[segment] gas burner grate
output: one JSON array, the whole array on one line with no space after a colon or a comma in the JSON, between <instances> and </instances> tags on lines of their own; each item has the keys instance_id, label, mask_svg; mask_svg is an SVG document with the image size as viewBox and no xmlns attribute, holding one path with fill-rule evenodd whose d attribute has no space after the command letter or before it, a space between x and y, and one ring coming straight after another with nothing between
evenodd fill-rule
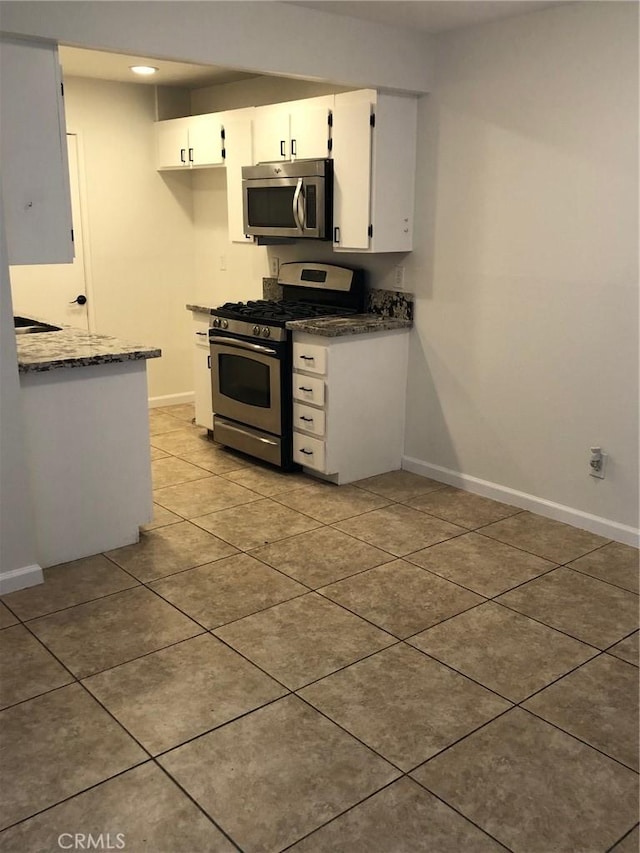
<instances>
[{"instance_id":1,"label":"gas burner grate","mask_svg":"<svg viewBox=\"0 0 640 853\"><path fill-rule=\"evenodd\" d=\"M225 316L240 319L263 321L270 321L281 323L292 320L351 313L348 309L295 301L250 300L245 303L241 302L228 302L219 307L218 311L225 312Z\"/></svg>"}]
</instances>

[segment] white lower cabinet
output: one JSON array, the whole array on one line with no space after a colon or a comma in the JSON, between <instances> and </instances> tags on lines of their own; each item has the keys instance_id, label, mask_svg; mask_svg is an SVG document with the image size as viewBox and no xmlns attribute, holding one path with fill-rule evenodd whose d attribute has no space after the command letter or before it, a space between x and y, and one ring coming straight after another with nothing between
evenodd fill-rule
<instances>
[{"instance_id":1,"label":"white lower cabinet","mask_svg":"<svg viewBox=\"0 0 640 853\"><path fill-rule=\"evenodd\" d=\"M211 382L211 369L209 339L210 314L193 311L192 315L193 319L193 336L195 344L193 349L194 361L194 385L195 407L195 424L213 431L212 389Z\"/></svg>"},{"instance_id":2,"label":"white lower cabinet","mask_svg":"<svg viewBox=\"0 0 640 853\"><path fill-rule=\"evenodd\" d=\"M330 338L294 332L293 415L294 429L293 458L307 470L339 484L347 483L400 468L403 450L409 330L394 330L374 333ZM305 355L309 356L319 368L299 369Z\"/></svg>"}]
</instances>

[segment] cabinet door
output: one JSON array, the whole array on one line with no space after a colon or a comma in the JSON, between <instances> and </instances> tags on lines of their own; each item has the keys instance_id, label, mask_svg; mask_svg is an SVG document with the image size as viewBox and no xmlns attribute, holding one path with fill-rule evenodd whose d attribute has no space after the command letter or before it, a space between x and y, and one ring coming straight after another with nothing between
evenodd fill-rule
<instances>
[{"instance_id":1,"label":"cabinet door","mask_svg":"<svg viewBox=\"0 0 640 853\"><path fill-rule=\"evenodd\" d=\"M210 354L208 339L209 315L193 312L194 348L194 385L195 407L195 423L212 431L213 427L212 392L211 379Z\"/></svg>"},{"instance_id":2,"label":"cabinet door","mask_svg":"<svg viewBox=\"0 0 640 853\"><path fill-rule=\"evenodd\" d=\"M242 166L252 165L252 119L246 115L244 117L227 119L223 117L227 190L228 231L230 241L235 242L252 244L254 240L253 236L244 234L242 183Z\"/></svg>"},{"instance_id":3,"label":"cabinet door","mask_svg":"<svg viewBox=\"0 0 640 853\"><path fill-rule=\"evenodd\" d=\"M64 108L57 46L48 44L4 39L0 43L0 146L2 153L2 190L6 229L8 262L14 264L69 263L73 261L72 219Z\"/></svg>"},{"instance_id":4,"label":"cabinet door","mask_svg":"<svg viewBox=\"0 0 640 853\"><path fill-rule=\"evenodd\" d=\"M189 168L188 157L188 118L180 118L158 122L155 126L156 138L156 169L164 169Z\"/></svg>"},{"instance_id":5,"label":"cabinet door","mask_svg":"<svg viewBox=\"0 0 640 853\"><path fill-rule=\"evenodd\" d=\"M205 114L188 118L188 159L191 165L195 167L218 165L223 164L221 126L219 114Z\"/></svg>"},{"instance_id":6,"label":"cabinet door","mask_svg":"<svg viewBox=\"0 0 640 853\"><path fill-rule=\"evenodd\" d=\"M278 160L286 160L290 159L289 144L289 112L287 104L283 104L256 108L254 112L254 136L253 143L255 163L266 162Z\"/></svg>"},{"instance_id":7,"label":"cabinet door","mask_svg":"<svg viewBox=\"0 0 640 853\"><path fill-rule=\"evenodd\" d=\"M333 95L326 98L313 99L307 104L302 103L291 105L290 118L290 151L292 159L325 158L329 156L329 116L333 103Z\"/></svg>"},{"instance_id":8,"label":"cabinet door","mask_svg":"<svg viewBox=\"0 0 640 853\"><path fill-rule=\"evenodd\" d=\"M351 93L335 96L332 134L333 142L334 186L334 248L338 250L369 249L369 241L371 182L372 130L370 123L371 102L368 98L358 99L348 97Z\"/></svg>"}]
</instances>

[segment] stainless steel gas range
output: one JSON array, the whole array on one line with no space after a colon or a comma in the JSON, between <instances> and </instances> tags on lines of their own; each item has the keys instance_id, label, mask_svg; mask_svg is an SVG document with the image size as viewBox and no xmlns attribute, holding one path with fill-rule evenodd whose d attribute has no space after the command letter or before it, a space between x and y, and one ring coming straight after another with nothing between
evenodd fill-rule
<instances>
[{"instance_id":1,"label":"stainless steel gas range","mask_svg":"<svg viewBox=\"0 0 640 853\"><path fill-rule=\"evenodd\" d=\"M260 300L225 304L212 311L213 319L209 334L213 407L213 437L217 442L286 469L296 467L292 461L292 356L291 333L285 328L288 321L317 317L358 313L363 310L365 289L362 271L327 264L307 263L282 263L278 279L284 293L281 301Z\"/></svg>"}]
</instances>

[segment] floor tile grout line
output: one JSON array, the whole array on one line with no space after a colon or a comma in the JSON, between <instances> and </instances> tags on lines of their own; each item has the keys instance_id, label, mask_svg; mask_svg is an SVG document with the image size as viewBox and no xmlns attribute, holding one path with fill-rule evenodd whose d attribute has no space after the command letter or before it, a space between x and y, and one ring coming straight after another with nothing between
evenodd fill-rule
<instances>
[{"instance_id":1,"label":"floor tile grout line","mask_svg":"<svg viewBox=\"0 0 640 853\"><path fill-rule=\"evenodd\" d=\"M72 685L79 683L78 679L73 676L71 681L61 685L57 685L41 692L12 703L0 709L0 716L6 711L16 708L21 705L23 705L33 700L42 698Z\"/></svg>"},{"instance_id":2,"label":"floor tile grout line","mask_svg":"<svg viewBox=\"0 0 640 853\"><path fill-rule=\"evenodd\" d=\"M593 659L601 654L603 654L609 650L607 649L600 649L597 647L595 647L596 649L597 654L589 660L593 660ZM549 573L560 567L561 566L554 566L546 572L544 574ZM332 525L326 523L320 522L321 525L325 527L329 527ZM404 559L401 557L399 558L395 555L389 555L394 559ZM181 643L179 642L185 642L190 639L194 639L193 637L191 638L186 638L183 640L177 642ZM349 664L345 667L342 668L347 668L355 663L359 662L357 661L355 661L350 664ZM272 677L269 673L264 673L267 675L272 679L275 681L277 681L277 679L273 679L273 675ZM510 543L502 543L510 546L508 547L518 547L516 546L510 545ZM198 624L200 624L196 622L198 621L193 619L193 618L194 617L187 617ZM621 641L619 640L615 642L617 643L611 644L613 645L608 648L611 648L619 642ZM308 588L308 591L316 591L316 589L310 588ZM527 618L531 618L533 617L528 617L527 614L519 614L524 616ZM579 740L579 738L575 738L575 736L570 733L566 733L568 734L578 740ZM473 606L479 606L486 602L481 602L476 605ZM554 626L546 626L555 630L559 630L557 629L555 629ZM371 654L376 654L383 650L377 650L376 652L375 652ZM604 547L604 545L601 545L603 546L600 546L596 549L593 550L600 550L598 549ZM212 630L216 630L214 629L210 629L209 628L208 633L211 634ZM252 661L249 662L254 666L258 666ZM523 585L529 582L530 581L526 581L519 585ZM627 636L632 636L635 631L633 631ZM371 623L375 625L375 627L380 629L380 626L376 625L374 624L376 623ZM283 572L280 573L284 575L287 577L290 577ZM354 614L357 616L362 619L364 617L359 616L359 614ZM323 676L323 678L325 677L329 677L329 676L334 673L331 673L326 676ZM302 583L299 581L295 578L292 579L296 581L299 583ZM278 571L280 571L275 567L270 567ZM142 583L143 586L147 586L147 584L143 582ZM409 771L406 773L402 775L408 775L408 772L412 772L413 771ZM342 606L344 605L340 605L338 602L334 602L332 603L336 603L340 606ZM466 529L465 532L474 532L471 530L467 531ZM370 569L364 569L366 570L361 570L367 572ZM580 570L579 570L575 570L583 574L587 574L585 573L580 572ZM46 645L45 646L45 648L48 650L46 651L50 651ZM173 606L176 607L171 602L167 602L169 603ZM507 713L507 712L512 709L506 709L508 710L503 713ZM368 749L372 749L366 744L364 745L367 746ZM304 593L302 593L301 596L307 594L306 592ZM395 501L395 503L402 503L399 501ZM393 645L397 645L396 644L392 644L392 646L388 647L387 648L393 647ZM72 677L75 679L76 678L72 673ZM431 573L439 577L436 573ZM139 584L140 583L139 579L134 579L137 580ZM350 733L349 733L351 737L355 737ZM359 574L363 572L358 572L355 574ZM626 767L628 766L623 764L622 766ZM87 602L81 602L81 604L84 603L89 603ZM23 621L21 619L20 622L22 624L25 624L21 622ZM446 519L440 519L446 521L448 520ZM504 592L503 590L503 593L499 593L499 595L503 594ZM238 653L237 650L234 649L235 652ZM63 685L62 687L66 686L70 686L68 685ZM444 751L450 747L446 747ZM161 578L159 579L153 579L156 580L161 580ZM595 578L596 580L600 580L601 579ZM580 666L584 665L585 661ZM183 519L188 521L190 520L188 519ZM536 554L535 556L541 556L537 554ZM427 569L425 569L425 571L430 571ZM14 613L12 612L10 608L9 607L10 612ZM544 625L546 623L539 623ZM400 640L400 642L405 642L402 640ZM151 654L154 652L151 652L147 654ZM524 699L526 700L522 700L523 702L528 700ZM506 700L510 702L513 700ZM615 586L615 584L612 584L610 585ZM619 588L624 589L623 587L619 587ZM100 600L98 599L91 599L94 600ZM280 698L286 698L284 697L277 697ZM383 760L388 761L388 759L385 759ZM164 451L162 452L166 452L168 453L168 451ZM167 454L170 456L173 454L171 454ZM437 518L439 517L435 516L433 517ZM531 579L529 580L534 580L535 578ZM609 582L605 581L603 582L607 583ZM127 590L121 590L123 592ZM476 591L472 590L470 591L474 592ZM348 607L343 609L347 609L348 611ZM520 611L514 611L517 613ZM534 619L533 621L539 621ZM560 633L565 633L561 631L560 631ZM221 639L219 638L215 638L219 640ZM459 674L463 675L465 674L461 673ZM467 678L469 677L467 676L463 676ZM291 695L291 693L290 693L286 695ZM560 729L560 731L565 731L561 729ZM592 745L588 744L586 745L590 746ZM604 753L602 754L606 755L608 754ZM439 543L433 543L436 544L441 544ZM605 543L605 545L608 544L610 543ZM525 550L523 549L517 549L520 550ZM452 581L451 581L449 582L456 583ZM486 599L489 600L494 600L492 599ZM547 723L549 722L545 720L544 722L548 722ZM306 586L306 584L304 584L302 585ZM417 649L419 650L417 651L423 651L421 650ZM92 697L95 699L97 697ZM466 818L464 819L468 820L468 818ZM263 496L266 497L270 497L268 496ZM463 534L458 534L461 535L465 535ZM493 538L491 537L486 537L489 538ZM378 564L381 565L385 565L383 564ZM418 567L421 568L425 568L423 567ZM276 605L271 605L274 606L278 606ZM70 609L68 608L63 608L66 609ZM188 616L188 614L183 614L186 615ZM33 617L36 618L40 618L38 617ZM59 689L63 689L61 688L56 688ZM526 709L521 709L524 710L528 710ZM347 534L345 535L349 535L351 534ZM455 538L457 537L453 537L451 538ZM433 546L429 546L427 547L431 547ZM447 579L445 578L445 580L449 580ZM115 594L117 593L113 593L111 594ZM107 596L103 596L101 597L105 597ZM78 605L74 605L72 606L76 606ZM265 609L269 609L271 608L267 608ZM509 608L507 609L511 609L513 608ZM453 618L455 617L451 617L449 618ZM6 627L10 627L12 626L8 626ZM384 630L386 629L382 629L380 630ZM197 635L195 636L199 636L201 635ZM588 645L590 644L586 644L584 645ZM576 669L578 668L580 667L576 667ZM321 680L323 679L319 679L317 680ZM289 689L287 688L285 687L285 689ZM93 694L89 694L91 695L93 696ZM319 709L315 709L316 711ZM248 712L246 713L250 713L252 712ZM331 721L334 722L335 725L335 721ZM443 753L439 753L437 754L441 754ZM124 771L122 772L126 772L128 771ZM103 783L99 783L97 784L101 784ZM314 520L318 521L317 519ZM155 593L155 590L151 590L154 591ZM175 608L178 609L179 611L179 608ZM567 672L565 675L568 674ZM561 678L564 677L563 675ZM452 746L453 744L449 745ZM320 529L318 528L317 528L315 529ZM480 535L485 535L483 534L482 534ZM352 538L357 538L355 537L354 537ZM363 541L363 540L361 540L359 541ZM449 541L447 540L446 540L444 541ZM496 541L501 541L499 540L498 540ZM369 543L368 543L366 544L371 544ZM256 547L261 547L259 546L258 546ZM246 553L246 551L243 552ZM527 552L525 553L530 553L528 552ZM123 568L121 567L120 567L118 568ZM340 582L338 581L337 581L335 582ZM464 587L463 587L461 588L466 588ZM320 593L319 593L317 594L322 594ZM163 597L161 596L160 596L161 598ZM332 600L330 599L329 599L330 601ZM58 611L57 611L55 612L60 612ZM48 614L47 614L45 615L50 615ZM367 620L366 620L364 621L369 621ZM445 620L443 621L448 621L446 620ZM422 633L420 632L419 632L417 633ZM567 636L572 636L570 635L569 635ZM38 640L40 639L38 638L37 638ZM175 645L173 644L172 644L170 645ZM416 648L414 647L413 647L411 648ZM157 650L155 651L160 651L158 650ZM123 665L121 664L120 664L118 665ZM312 682L310 683L315 683L313 682ZM300 688L298 689L303 689L301 688ZM529 697L528 697L526 698L531 698ZM278 701L276 700L275 700L273 701ZM590 748L595 748L593 747L592 747ZM431 757L436 757L434 756L433 756ZM163 768L162 768L163 770L165 769ZM76 795L75 795L73 796L78 796ZM209 817L208 814L207 817ZM177 515L179 515L178 513ZM179 517L181 517L180 515ZM449 523L451 523L450 521ZM342 532L344 532L343 530ZM382 550L381 548L380 550ZM414 563L413 565L415 565ZM130 587L129 589L131 589ZM627 589L626 591L628 591ZM497 603L499 603L498 601ZM503 606L505 606L504 604ZM350 610L349 612L351 612ZM458 615L457 613L456 615ZM245 618L244 616L243 618ZM437 624L439 624L438 622ZM207 630L206 628L205 630ZM575 637L574 639L576 639ZM43 643L42 645L44 645ZM144 656L146 656L145 654ZM371 656L370 654L369 656ZM260 668L259 666L258 668ZM559 678L558 680L560 680ZM307 686L306 684L305 686ZM483 684L482 686L484 686ZM87 689L86 687L85 689ZM487 689L486 687L485 689ZM535 695L534 693L533 695ZM27 699L26 701L28 701ZM531 713L530 711L529 713ZM494 719L496 719L495 717ZM542 717L541 719L543 719ZM490 720L489 722L491 722ZM553 725L552 723L551 725ZM607 757L609 757L608 755ZM118 775L120 775L119 773ZM396 781L395 779L394 781ZM390 784L392 784L391 782ZM425 787L424 785L423 787ZM64 667L64 664L63 665ZM65 668L66 670L66 667ZM126 732L126 729L125 730ZM206 812L205 813L206 815ZM481 827L480 828L481 830ZM484 833L484 830L483 831Z\"/></svg>"},{"instance_id":3,"label":"floor tile grout line","mask_svg":"<svg viewBox=\"0 0 640 853\"><path fill-rule=\"evenodd\" d=\"M585 576L605 583L617 589L620 589L633 595L640 598L640 593L629 589L619 584L597 576L595 576L569 563L564 565L561 567L566 568Z\"/></svg>"},{"instance_id":4,"label":"floor tile grout line","mask_svg":"<svg viewBox=\"0 0 640 853\"><path fill-rule=\"evenodd\" d=\"M393 760L383 755L380 751L370 744L366 743L362 738L355 734L320 708L316 706L296 691L293 694L295 698L302 702L310 709L325 719L338 728L352 739L389 765L401 775L395 777L394 781L406 774L405 771ZM301 690L310 685L305 685Z\"/></svg>"},{"instance_id":5,"label":"floor tile grout line","mask_svg":"<svg viewBox=\"0 0 640 853\"><path fill-rule=\"evenodd\" d=\"M23 620L22 619L20 624L26 625L39 619L43 619L53 615L71 610L78 607L100 601L123 592L128 592L143 584L128 573L128 575L136 582L130 586L125 587L121 589L115 590L96 597L81 601L53 610L34 616L30 616Z\"/></svg>"},{"instance_id":6,"label":"floor tile grout line","mask_svg":"<svg viewBox=\"0 0 640 853\"><path fill-rule=\"evenodd\" d=\"M437 515L435 512L426 510L406 502L399 502L398 504L415 510L430 518L458 526L464 529L465 533L470 533L480 529L491 524L511 518L521 513L521 511L515 512L496 520L482 524L470 526L459 521ZM430 492L426 494L431 494L434 492Z\"/></svg>"},{"instance_id":7,"label":"floor tile grout line","mask_svg":"<svg viewBox=\"0 0 640 853\"><path fill-rule=\"evenodd\" d=\"M633 826L610 847L604 853L615 853L615 849L617 846L619 844L632 834L640 825L637 821Z\"/></svg>"},{"instance_id":8,"label":"floor tile grout line","mask_svg":"<svg viewBox=\"0 0 640 853\"><path fill-rule=\"evenodd\" d=\"M516 710L517 706L511 704L510 706L494 716L480 724L445 746L438 750L428 758L414 766L406 772L410 774L414 773L420 768L435 759L443 755L467 739L473 736L483 729L492 724L506 715Z\"/></svg>"},{"instance_id":9,"label":"floor tile grout line","mask_svg":"<svg viewBox=\"0 0 640 853\"><path fill-rule=\"evenodd\" d=\"M287 688L287 692L264 702L257 706L247 710L219 724L215 725L188 738L151 756L153 760L158 760L167 756L205 737L214 733L250 716L256 712L262 710L283 700L295 695L294 693Z\"/></svg>"},{"instance_id":10,"label":"floor tile grout line","mask_svg":"<svg viewBox=\"0 0 640 853\"><path fill-rule=\"evenodd\" d=\"M207 819L233 846L237 850L244 853L243 849L232 837L203 807L173 775L156 760L152 758L152 761L160 770L198 809Z\"/></svg>"},{"instance_id":11,"label":"floor tile grout line","mask_svg":"<svg viewBox=\"0 0 640 853\"><path fill-rule=\"evenodd\" d=\"M558 724L542 716L538 713L528 708L524 708L518 705L521 710L530 714L560 732L570 737L576 741L600 754L633 773L637 776L640 776L640 770L631 767L619 759L596 746L568 730L563 728Z\"/></svg>"},{"instance_id":12,"label":"floor tile grout line","mask_svg":"<svg viewBox=\"0 0 640 853\"><path fill-rule=\"evenodd\" d=\"M513 849L509 847L477 823L452 803L448 801L431 789L424 783L407 773L409 778L442 803L474 826L498 844L508 853L514 853ZM416 768L409 773L414 773Z\"/></svg>"},{"instance_id":13,"label":"floor tile grout line","mask_svg":"<svg viewBox=\"0 0 640 853\"><path fill-rule=\"evenodd\" d=\"M114 774L79 791L36 811L29 815L4 827L0 831L0 840L4 832L50 811L100 786L129 772L152 762L152 758L147 758Z\"/></svg>"},{"instance_id":14,"label":"floor tile grout line","mask_svg":"<svg viewBox=\"0 0 640 853\"><path fill-rule=\"evenodd\" d=\"M371 570L393 562L397 559L386 552L381 552L391 558L375 565L367 567L363 569L358 569L351 574L345 576L328 582L323 582L320 586L314 587L309 585L295 576L287 574L283 569L274 566L261 557L256 555L250 551L244 553L246 553L263 563L267 566L281 573L286 577L299 583L307 587L310 592L316 592L320 589L348 579L356 577ZM328 525L323 527L327 529ZM315 528L319 530L324 528ZM308 531L312 533L316 531ZM279 544L277 542L272 544Z\"/></svg>"},{"instance_id":15,"label":"floor tile grout line","mask_svg":"<svg viewBox=\"0 0 640 853\"><path fill-rule=\"evenodd\" d=\"M600 657L608 654L607 650L598 650L595 654L573 667L563 674L555 678L547 684L521 700L516 701L512 700L516 705L521 706L542 693L549 688L563 680L568 676L573 674L585 666L591 663ZM622 660L615 658L622 663L627 663L630 667L635 665ZM614 657L610 655L608 657Z\"/></svg>"},{"instance_id":16,"label":"floor tile grout line","mask_svg":"<svg viewBox=\"0 0 640 853\"><path fill-rule=\"evenodd\" d=\"M557 563L557 567L562 567L567 566L567 564L590 554L604 546L600 545L586 552L572 557L564 562L549 559L550 557L524 548L491 535L486 532L486 528L497 522L493 522L479 527L472 531L488 539L495 541L540 558L545 559L551 562ZM574 528L570 525L566 525L572 529L579 530L581 528ZM535 516L541 518L546 519L546 516ZM606 544L611 544L611 540L607 540ZM513 518L513 515L508 518Z\"/></svg>"},{"instance_id":17,"label":"floor tile grout line","mask_svg":"<svg viewBox=\"0 0 640 853\"><path fill-rule=\"evenodd\" d=\"M602 648L589 641L576 636L569 633L563 629L545 622L538 618L518 610L514 607L502 601L491 599L495 603L515 613L525 616L533 621L552 629L572 639L582 643L585 645L595 649L599 652L606 651ZM616 641L612 644L614 645L620 641ZM633 634L636 629L634 629Z\"/></svg>"},{"instance_id":18,"label":"floor tile grout line","mask_svg":"<svg viewBox=\"0 0 640 853\"><path fill-rule=\"evenodd\" d=\"M198 524L196 518L203 518L216 513L230 511L236 509L235 507L230 507L225 509L214 511L214 513L208 513L202 516L198 516L191 519L191 523L210 534L233 546L243 553L247 553L262 547L287 541L297 536L317 530L324 526L321 522L315 521L316 527L298 533L288 534L278 538L247 547L242 547L226 539L219 533L214 533L210 529ZM264 498L264 500L272 500L269 498ZM251 503L258 503L257 501ZM290 511L295 512L295 510Z\"/></svg>"},{"instance_id":19,"label":"floor tile grout line","mask_svg":"<svg viewBox=\"0 0 640 853\"><path fill-rule=\"evenodd\" d=\"M299 843L305 840L332 823L333 823L350 812L356 809L375 796L405 778L406 774L402 773L402 775L397 777L369 794L363 798L327 820L302 836L298 837L290 844L280 849L277 853L286 853L291 850Z\"/></svg>"},{"instance_id":20,"label":"floor tile grout line","mask_svg":"<svg viewBox=\"0 0 640 853\"><path fill-rule=\"evenodd\" d=\"M487 601L491 601L504 594L520 587L561 567L554 565L540 573L521 581L517 582L514 586L506 588L492 595L487 595L448 577L440 574L434 570L413 562L410 558L426 549L420 549L399 559L401 559L439 578L457 586L465 590L481 596ZM446 540L443 542L437 543L427 548L437 547L435 546L452 540Z\"/></svg>"},{"instance_id":21,"label":"floor tile grout line","mask_svg":"<svg viewBox=\"0 0 640 853\"><path fill-rule=\"evenodd\" d=\"M462 671L452 664L444 661L419 647L412 644L407 640L403 640L407 647L422 654L428 659L444 667L453 673L459 676L492 694L497 698L509 703L511 708L516 707L518 703L513 699L503 694L499 693L497 689L490 687L469 674Z\"/></svg>"}]
</instances>

